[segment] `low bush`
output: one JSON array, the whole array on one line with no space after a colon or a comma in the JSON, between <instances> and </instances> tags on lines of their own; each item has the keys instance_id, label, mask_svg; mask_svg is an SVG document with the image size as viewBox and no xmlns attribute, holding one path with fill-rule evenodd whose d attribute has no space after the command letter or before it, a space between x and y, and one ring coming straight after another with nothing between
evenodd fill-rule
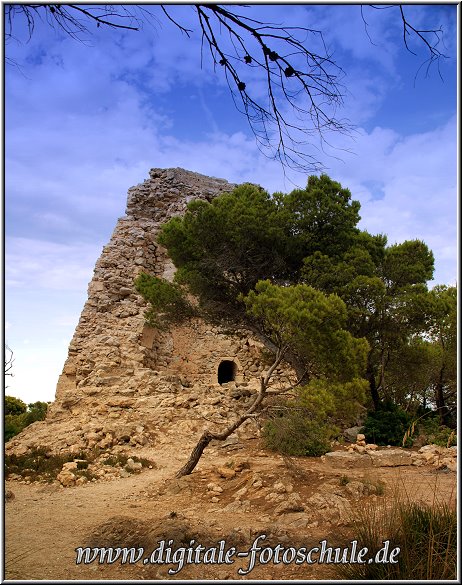
<instances>
[{"instance_id":1,"label":"low bush","mask_svg":"<svg viewBox=\"0 0 462 585\"><path fill-rule=\"evenodd\" d=\"M440 425L437 415L424 418L418 423L418 428L419 434L425 438L425 442L429 444L435 444L444 447L449 447L457 445L457 435L455 431L444 425Z\"/></svg>"},{"instance_id":2,"label":"low bush","mask_svg":"<svg viewBox=\"0 0 462 585\"><path fill-rule=\"evenodd\" d=\"M346 475L342 475L339 480L339 485L342 486L346 486L350 481L349 477Z\"/></svg>"},{"instance_id":3,"label":"low bush","mask_svg":"<svg viewBox=\"0 0 462 585\"><path fill-rule=\"evenodd\" d=\"M377 410L369 412L364 423L364 433L368 442L383 446L387 445L398 446L402 446L403 438L411 423L411 418L409 414L403 410L397 405L390 402L387 402L380 405ZM404 446L411 447L413 442L412 437L408 436Z\"/></svg>"},{"instance_id":4,"label":"low bush","mask_svg":"<svg viewBox=\"0 0 462 585\"><path fill-rule=\"evenodd\" d=\"M49 454L45 448L38 448L23 455L5 454L5 476L7 477L13 473L25 477L29 477L33 480L38 479L43 479L51 481L56 478L57 474L61 471L63 464L74 460L75 456L70 454L56 455Z\"/></svg>"},{"instance_id":5,"label":"low bush","mask_svg":"<svg viewBox=\"0 0 462 585\"><path fill-rule=\"evenodd\" d=\"M37 401L26 406L21 400L13 397L5 396L5 422L4 437L6 442L21 432L25 428L34 422L44 420L46 416L48 405L46 402Z\"/></svg>"},{"instance_id":6,"label":"low bush","mask_svg":"<svg viewBox=\"0 0 462 585\"><path fill-rule=\"evenodd\" d=\"M111 454L102 460L102 464L114 467L121 467L125 466L130 458L135 462L140 462L145 467L155 464L153 462L145 458L132 455L128 455L121 453L116 454Z\"/></svg>"},{"instance_id":7,"label":"low bush","mask_svg":"<svg viewBox=\"0 0 462 585\"><path fill-rule=\"evenodd\" d=\"M286 455L299 456L321 456L330 450L330 442L332 435L332 431L328 426L317 420L310 418L305 411L295 410L289 410L281 416L274 417L266 422L262 434L265 445L269 449L277 451Z\"/></svg>"},{"instance_id":8,"label":"low bush","mask_svg":"<svg viewBox=\"0 0 462 585\"><path fill-rule=\"evenodd\" d=\"M90 464L100 463L114 467L124 467L130 457L135 462L141 462L144 467L155 466L155 463L145 458L123 454L109 454L97 447L85 452L75 453L54 454L50 453L44 448L38 448L23 455L5 454L5 475L7 479L12 473L34 481L52 482L61 471L64 463L76 461L78 467L71 472L78 477L85 477L88 481L96 477Z\"/></svg>"}]
</instances>

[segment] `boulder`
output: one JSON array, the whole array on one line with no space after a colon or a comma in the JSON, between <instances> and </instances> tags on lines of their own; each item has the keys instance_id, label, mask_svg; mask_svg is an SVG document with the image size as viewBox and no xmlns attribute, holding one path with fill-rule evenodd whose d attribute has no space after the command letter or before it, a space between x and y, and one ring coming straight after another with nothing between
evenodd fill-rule
<instances>
[{"instance_id":1,"label":"boulder","mask_svg":"<svg viewBox=\"0 0 462 585\"><path fill-rule=\"evenodd\" d=\"M370 454L374 466L383 467L393 467L397 466L410 465L412 464L411 453L402 449L396 448L398 449L388 449L373 451Z\"/></svg>"},{"instance_id":2,"label":"boulder","mask_svg":"<svg viewBox=\"0 0 462 585\"><path fill-rule=\"evenodd\" d=\"M378 445L370 443L366 444L366 450L369 451L374 451L378 449Z\"/></svg>"},{"instance_id":3,"label":"boulder","mask_svg":"<svg viewBox=\"0 0 462 585\"><path fill-rule=\"evenodd\" d=\"M71 462L68 462L63 464L62 469L62 471L68 471L77 470L78 467L78 463L75 461Z\"/></svg>"},{"instance_id":4,"label":"boulder","mask_svg":"<svg viewBox=\"0 0 462 585\"><path fill-rule=\"evenodd\" d=\"M75 485L76 481L76 477L70 470L64 469L57 475L57 479L63 487L69 487Z\"/></svg>"},{"instance_id":5,"label":"boulder","mask_svg":"<svg viewBox=\"0 0 462 585\"><path fill-rule=\"evenodd\" d=\"M326 453L323 460L330 463L332 465L339 467L353 468L353 467L357 468L372 467L372 460L369 453L362 454L355 452L335 451Z\"/></svg>"},{"instance_id":6,"label":"boulder","mask_svg":"<svg viewBox=\"0 0 462 585\"><path fill-rule=\"evenodd\" d=\"M360 481L353 480L348 482L348 483L345 487L345 492L346 492L355 499L360 499L365 493L365 487L366 487L364 483Z\"/></svg>"},{"instance_id":7,"label":"boulder","mask_svg":"<svg viewBox=\"0 0 462 585\"><path fill-rule=\"evenodd\" d=\"M351 506L347 498L338 495L333 493L316 493L307 500L305 508L307 512L311 512L311 521L316 520L323 523L326 522L337 525L347 524L351 519Z\"/></svg>"},{"instance_id":8,"label":"boulder","mask_svg":"<svg viewBox=\"0 0 462 585\"><path fill-rule=\"evenodd\" d=\"M354 443L357 439L358 432L359 434L363 428L363 427L359 426L355 426L355 427L348 428L343 431L343 435L346 440L352 443Z\"/></svg>"},{"instance_id":9,"label":"boulder","mask_svg":"<svg viewBox=\"0 0 462 585\"><path fill-rule=\"evenodd\" d=\"M143 467L141 462L136 462L131 458L129 458L124 468L128 471L131 472L140 472L142 468Z\"/></svg>"},{"instance_id":10,"label":"boulder","mask_svg":"<svg viewBox=\"0 0 462 585\"><path fill-rule=\"evenodd\" d=\"M216 468L217 473L223 478L226 479L231 479L235 477L236 473L234 470L228 467L220 467Z\"/></svg>"},{"instance_id":11,"label":"boulder","mask_svg":"<svg viewBox=\"0 0 462 585\"><path fill-rule=\"evenodd\" d=\"M274 509L274 513L277 515L296 512L303 512L305 508L301 501L300 497L297 493L292 493L287 496L287 498L283 501Z\"/></svg>"}]
</instances>

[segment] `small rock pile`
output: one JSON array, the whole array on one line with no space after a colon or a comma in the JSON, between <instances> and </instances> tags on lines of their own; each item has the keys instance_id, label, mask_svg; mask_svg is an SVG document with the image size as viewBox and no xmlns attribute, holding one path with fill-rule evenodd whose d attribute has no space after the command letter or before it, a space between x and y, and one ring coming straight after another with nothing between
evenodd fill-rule
<instances>
[{"instance_id":1,"label":"small rock pile","mask_svg":"<svg viewBox=\"0 0 462 585\"><path fill-rule=\"evenodd\" d=\"M355 451L361 454L367 453L368 451L372 451L378 449L378 445L370 443L366 443L365 436L364 434L358 433L357 435L356 442L348 447L348 452L352 452Z\"/></svg>"},{"instance_id":2,"label":"small rock pile","mask_svg":"<svg viewBox=\"0 0 462 585\"><path fill-rule=\"evenodd\" d=\"M432 444L426 445L420 448L418 452L411 453L412 464L416 466L427 465L431 465L439 469L447 469L450 471L457 472L457 446L454 446L447 448Z\"/></svg>"}]
</instances>

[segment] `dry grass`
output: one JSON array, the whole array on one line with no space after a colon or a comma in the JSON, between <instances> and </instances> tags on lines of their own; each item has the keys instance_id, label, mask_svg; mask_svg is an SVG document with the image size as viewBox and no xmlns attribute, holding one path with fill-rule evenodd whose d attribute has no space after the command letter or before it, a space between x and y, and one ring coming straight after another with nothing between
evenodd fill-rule
<instances>
[{"instance_id":1,"label":"dry grass","mask_svg":"<svg viewBox=\"0 0 462 585\"><path fill-rule=\"evenodd\" d=\"M389 541L389 551L399 546L400 550L395 563L377 563L353 564L338 566L339 578L351 580L448 580L457 578L457 516L453 496L449 502L441 500L438 493L438 481L433 486L433 500L430 504L414 500L402 484L395 486L387 497L376 499L361 508L353 521L354 537L361 547L367 547L372 555L384 546L384 541Z\"/></svg>"}]
</instances>

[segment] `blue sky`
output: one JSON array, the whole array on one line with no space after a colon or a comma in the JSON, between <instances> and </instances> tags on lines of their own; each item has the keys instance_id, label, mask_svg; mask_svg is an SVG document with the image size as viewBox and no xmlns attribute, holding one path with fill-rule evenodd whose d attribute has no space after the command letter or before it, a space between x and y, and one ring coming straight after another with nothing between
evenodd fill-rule
<instances>
[{"instance_id":1,"label":"blue sky","mask_svg":"<svg viewBox=\"0 0 462 585\"><path fill-rule=\"evenodd\" d=\"M196 32L188 39L163 17L159 7L150 7L157 19L138 32L98 29L82 43L68 38L38 20L30 42L18 19L14 39L6 45L5 110L6 340L15 353L15 373L6 392L28 401L51 400L85 299L93 268L119 217L124 216L127 188L145 180L151 167L180 167L237 182L252 181L272 192L306 184L306 174L283 171L279 164L260 155L245 119L234 108L222 76L205 57L201 69L200 38L190 5L171 7L173 15ZM358 5L273 5L240 8L251 16L292 26L307 26L321 30L336 62L343 68L346 93L341 115L350 119L358 128L352 137L330 136L332 148L321 157L328 174L351 190L353 198L361 201L361 227L372 233L387 233L390 244L414 238L424 239L436 257L435 283L455 284L457 271L456 5L406 5L413 24L443 26L446 58L441 65L442 81L434 67L425 75L423 48L412 44L418 55L405 52L398 12L364 7L368 36ZM262 92L261 79L251 78L247 84Z\"/></svg>"}]
</instances>

